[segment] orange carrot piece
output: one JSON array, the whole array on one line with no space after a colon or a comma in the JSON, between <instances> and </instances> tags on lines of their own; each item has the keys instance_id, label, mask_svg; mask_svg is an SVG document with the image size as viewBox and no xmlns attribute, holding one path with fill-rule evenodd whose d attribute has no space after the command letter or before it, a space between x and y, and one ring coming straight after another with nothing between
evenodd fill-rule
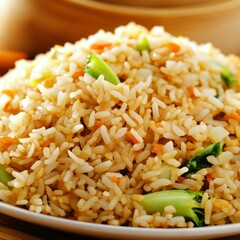
<instances>
[{"instance_id":1,"label":"orange carrot piece","mask_svg":"<svg viewBox=\"0 0 240 240\"><path fill-rule=\"evenodd\" d=\"M190 96L195 96L194 91L194 87L191 86L187 88L187 92L188 92Z\"/></svg>"},{"instance_id":2,"label":"orange carrot piece","mask_svg":"<svg viewBox=\"0 0 240 240\"><path fill-rule=\"evenodd\" d=\"M240 124L240 114L236 111L232 111L230 117L232 117L234 119Z\"/></svg>"},{"instance_id":3,"label":"orange carrot piece","mask_svg":"<svg viewBox=\"0 0 240 240\"><path fill-rule=\"evenodd\" d=\"M212 179L211 175L209 174L207 174L206 177L207 182L210 182Z\"/></svg>"},{"instance_id":4,"label":"orange carrot piece","mask_svg":"<svg viewBox=\"0 0 240 240\"><path fill-rule=\"evenodd\" d=\"M91 45L91 49L98 50L102 50L106 47L110 47L112 44L113 43L105 42L95 42L97 43L94 43Z\"/></svg>"},{"instance_id":5,"label":"orange carrot piece","mask_svg":"<svg viewBox=\"0 0 240 240\"><path fill-rule=\"evenodd\" d=\"M14 138L7 136L1 136L0 139L0 149L3 150L7 150L9 146L10 147L12 145L17 143L18 142L16 138Z\"/></svg>"},{"instance_id":6,"label":"orange carrot piece","mask_svg":"<svg viewBox=\"0 0 240 240\"><path fill-rule=\"evenodd\" d=\"M100 127L104 124L100 121L102 120L96 120L95 123L95 127L99 128Z\"/></svg>"},{"instance_id":7,"label":"orange carrot piece","mask_svg":"<svg viewBox=\"0 0 240 240\"><path fill-rule=\"evenodd\" d=\"M2 93L7 95L12 98L14 98L14 91L6 89L5 90L4 89Z\"/></svg>"},{"instance_id":8,"label":"orange carrot piece","mask_svg":"<svg viewBox=\"0 0 240 240\"><path fill-rule=\"evenodd\" d=\"M0 69L7 69L13 67L16 61L22 59L27 59L28 57L27 53L15 51L1 50L0 53Z\"/></svg>"},{"instance_id":9,"label":"orange carrot piece","mask_svg":"<svg viewBox=\"0 0 240 240\"><path fill-rule=\"evenodd\" d=\"M153 148L152 148L151 152L157 154L160 152L162 152L163 148L163 144L154 144Z\"/></svg>"},{"instance_id":10,"label":"orange carrot piece","mask_svg":"<svg viewBox=\"0 0 240 240\"><path fill-rule=\"evenodd\" d=\"M15 111L12 107L11 102L9 102L4 106L3 111L10 113L15 113Z\"/></svg>"},{"instance_id":11,"label":"orange carrot piece","mask_svg":"<svg viewBox=\"0 0 240 240\"><path fill-rule=\"evenodd\" d=\"M139 143L138 139L130 132L128 130L126 134L127 134L127 135L134 144L135 144Z\"/></svg>"},{"instance_id":12,"label":"orange carrot piece","mask_svg":"<svg viewBox=\"0 0 240 240\"><path fill-rule=\"evenodd\" d=\"M50 140L47 140L43 142L40 146L43 148L49 146L51 142Z\"/></svg>"},{"instance_id":13,"label":"orange carrot piece","mask_svg":"<svg viewBox=\"0 0 240 240\"><path fill-rule=\"evenodd\" d=\"M180 175L177 179L178 184L179 183L183 183L183 182L185 179L185 177L181 176Z\"/></svg>"},{"instance_id":14,"label":"orange carrot piece","mask_svg":"<svg viewBox=\"0 0 240 240\"><path fill-rule=\"evenodd\" d=\"M171 50L171 51L176 53L177 52L180 50L180 46L177 44L172 42L168 42L163 45L167 47Z\"/></svg>"},{"instance_id":15,"label":"orange carrot piece","mask_svg":"<svg viewBox=\"0 0 240 240\"><path fill-rule=\"evenodd\" d=\"M121 179L115 176L113 176L112 179L112 181L117 183L118 184L121 180Z\"/></svg>"},{"instance_id":16,"label":"orange carrot piece","mask_svg":"<svg viewBox=\"0 0 240 240\"><path fill-rule=\"evenodd\" d=\"M84 71L77 71L79 72L75 72L72 76L72 77L74 81L78 79L80 76L84 76Z\"/></svg>"}]
</instances>

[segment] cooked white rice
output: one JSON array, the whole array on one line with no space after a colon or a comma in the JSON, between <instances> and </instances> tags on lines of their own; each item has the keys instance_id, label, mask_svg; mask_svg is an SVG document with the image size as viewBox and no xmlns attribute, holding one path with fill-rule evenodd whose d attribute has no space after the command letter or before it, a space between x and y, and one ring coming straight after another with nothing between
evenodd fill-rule
<instances>
[{"instance_id":1,"label":"cooked white rice","mask_svg":"<svg viewBox=\"0 0 240 240\"><path fill-rule=\"evenodd\" d=\"M131 196L171 189L187 189L204 193L201 204L205 214L205 223L211 225L240 222L240 98L240 60L235 56L226 56L210 44L199 45L183 37L175 37L165 32L162 27L155 27L150 30L130 22L127 26L118 27L114 33L101 31L86 39L82 39L74 44L66 43L63 47L55 46L48 53L37 56L34 60L17 62L16 67L0 79L0 162L13 177L8 186L0 183L0 199L5 202L40 213L88 222L144 227L193 227L194 223L182 216L176 216L174 206L167 206L163 211L148 215L139 202ZM188 160L207 146L218 141L223 145L223 152L217 157L209 156L208 161L213 165L186 177L188 169L185 165ZM109 65L122 81L117 85L110 84L101 74L97 80L84 71L89 54L96 54ZM221 66L227 67L238 80L232 88L227 88L221 79ZM150 51L145 50L141 52L136 49L140 35L145 35L150 45ZM168 174L164 173L163 163L169 165L171 170Z\"/></svg>"}]
</instances>

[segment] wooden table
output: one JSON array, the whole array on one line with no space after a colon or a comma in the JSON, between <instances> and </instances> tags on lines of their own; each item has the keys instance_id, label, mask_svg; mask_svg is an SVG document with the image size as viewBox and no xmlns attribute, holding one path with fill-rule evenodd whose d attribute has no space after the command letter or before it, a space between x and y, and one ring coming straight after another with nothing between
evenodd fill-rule
<instances>
[{"instance_id":1,"label":"wooden table","mask_svg":"<svg viewBox=\"0 0 240 240\"><path fill-rule=\"evenodd\" d=\"M0 240L39 240L43 239L50 240L69 240L69 239L73 240L77 239L96 240L96 238L91 238L74 234L67 233L50 229L29 223L1 214L0 215ZM240 240L240 235L236 235L238 236L234 236L223 238L218 238L218 240Z\"/></svg>"}]
</instances>

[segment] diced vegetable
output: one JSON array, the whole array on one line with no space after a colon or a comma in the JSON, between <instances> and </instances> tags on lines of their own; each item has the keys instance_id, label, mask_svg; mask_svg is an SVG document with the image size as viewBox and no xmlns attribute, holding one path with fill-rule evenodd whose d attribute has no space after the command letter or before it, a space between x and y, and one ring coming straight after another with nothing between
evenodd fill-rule
<instances>
[{"instance_id":1,"label":"diced vegetable","mask_svg":"<svg viewBox=\"0 0 240 240\"><path fill-rule=\"evenodd\" d=\"M109 42L99 41L100 42L96 42L94 43L90 46L92 50L93 49L99 51L104 49L105 47L109 47L113 44Z\"/></svg>"},{"instance_id":2,"label":"diced vegetable","mask_svg":"<svg viewBox=\"0 0 240 240\"><path fill-rule=\"evenodd\" d=\"M96 120L95 123L95 127L99 128L99 126L100 128L103 124L101 120Z\"/></svg>"},{"instance_id":3,"label":"diced vegetable","mask_svg":"<svg viewBox=\"0 0 240 240\"><path fill-rule=\"evenodd\" d=\"M225 128L221 126L216 126L218 127L213 127L210 129L209 130L209 137L212 141L216 143L216 142L220 142L221 141L226 137L230 134L229 133Z\"/></svg>"},{"instance_id":4,"label":"diced vegetable","mask_svg":"<svg viewBox=\"0 0 240 240\"><path fill-rule=\"evenodd\" d=\"M216 142L218 143L212 144L210 145L197 154L193 157L187 162L186 167L188 167L188 172L184 174L191 174L196 172L200 170L201 169L209 167L212 165L211 163L207 161L207 157L211 155L214 155L216 158L222 151L222 147L220 142Z\"/></svg>"},{"instance_id":5,"label":"diced vegetable","mask_svg":"<svg viewBox=\"0 0 240 240\"><path fill-rule=\"evenodd\" d=\"M39 84L43 82L45 82L45 83L50 81L52 78L52 73L49 71L47 71L43 73L41 77L37 78L32 78L31 77L30 82L33 87L38 85Z\"/></svg>"},{"instance_id":6,"label":"diced vegetable","mask_svg":"<svg viewBox=\"0 0 240 240\"><path fill-rule=\"evenodd\" d=\"M146 51L150 51L150 48L147 37L145 35L141 35L138 42L137 47L136 47L138 51L141 51L139 52L146 50Z\"/></svg>"},{"instance_id":7,"label":"diced vegetable","mask_svg":"<svg viewBox=\"0 0 240 240\"><path fill-rule=\"evenodd\" d=\"M172 171L174 167L168 164L164 163L162 163L161 166L162 172L159 177L159 178L170 179L171 179Z\"/></svg>"},{"instance_id":8,"label":"diced vegetable","mask_svg":"<svg viewBox=\"0 0 240 240\"><path fill-rule=\"evenodd\" d=\"M177 44L173 42L168 42L163 45L167 47L172 51L170 52L175 52L175 53L179 51L180 50L180 46Z\"/></svg>"},{"instance_id":9,"label":"diced vegetable","mask_svg":"<svg viewBox=\"0 0 240 240\"><path fill-rule=\"evenodd\" d=\"M39 145L43 148L49 146L51 142L50 140L46 140L41 144Z\"/></svg>"},{"instance_id":10,"label":"diced vegetable","mask_svg":"<svg viewBox=\"0 0 240 240\"><path fill-rule=\"evenodd\" d=\"M13 178L11 174L7 172L3 166L4 165L0 165L0 183L1 181L4 185L8 186L8 182L12 180L13 180Z\"/></svg>"},{"instance_id":11,"label":"diced vegetable","mask_svg":"<svg viewBox=\"0 0 240 240\"><path fill-rule=\"evenodd\" d=\"M230 88L231 87L235 84L237 80L236 78L230 71L227 67L223 66L221 66L222 71L221 72L221 76L223 80L226 85L226 86Z\"/></svg>"},{"instance_id":12,"label":"diced vegetable","mask_svg":"<svg viewBox=\"0 0 240 240\"><path fill-rule=\"evenodd\" d=\"M240 114L236 111L232 111L230 117L232 117L234 119L240 124Z\"/></svg>"},{"instance_id":13,"label":"diced vegetable","mask_svg":"<svg viewBox=\"0 0 240 240\"><path fill-rule=\"evenodd\" d=\"M133 199L139 202L143 207L147 214L153 214L158 212L163 213L165 207L169 206L173 206L176 210L173 216L182 216L189 220L193 221L196 226L204 226L204 212L201 207L202 193L198 192L194 192L189 190L163 190L165 191L156 192L143 195L133 195Z\"/></svg>"},{"instance_id":14,"label":"diced vegetable","mask_svg":"<svg viewBox=\"0 0 240 240\"><path fill-rule=\"evenodd\" d=\"M14 138L7 136L1 136L0 139L0 151L6 151L8 148L9 147L12 145L17 144L18 142L16 138Z\"/></svg>"},{"instance_id":15,"label":"diced vegetable","mask_svg":"<svg viewBox=\"0 0 240 240\"><path fill-rule=\"evenodd\" d=\"M163 148L164 145L162 144L157 143L156 145L155 143L151 151L151 152L157 154L161 152L162 152Z\"/></svg>"},{"instance_id":16,"label":"diced vegetable","mask_svg":"<svg viewBox=\"0 0 240 240\"><path fill-rule=\"evenodd\" d=\"M16 114L17 112L17 110L13 108L13 107L10 101L5 105L5 108L4 106L3 111L13 114Z\"/></svg>"},{"instance_id":17,"label":"diced vegetable","mask_svg":"<svg viewBox=\"0 0 240 240\"><path fill-rule=\"evenodd\" d=\"M120 183L121 179L119 177L113 176L112 179L112 181L118 184Z\"/></svg>"},{"instance_id":18,"label":"diced vegetable","mask_svg":"<svg viewBox=\"0 0 240 240\"><path fill-rule=\"evenodd\" d=\"M2 91L2 93L7 95L12 98L14 98L15 92L12 90L10 90L6 89Z\"/></svg>"},{"instance_id":19,"label":"diced vegetable","mask_svg":"<svg viewBox=\"0 0 240 240\"><path fill-rule=\"evenodd\" d=\"M75 72L72 76L72 77L74 81L78 79L79 77L84 76L84 72L82 71L77 71L79 72Z\"/></svg>"},{"instance_id":20,"label":"diced vegetable","mask_svg":"<svg viewBox=\"0 0 240 240\"><path fill-rule=\"evenodd\" d=\"M187 88L187 92L189 93L190 97L194 97L195 96L194 91L194 87L191 86Z\"/></svg>"},{"instance_id":21,"label":"diced vegetable","mask_svg":"<svg viewBox=\"0 0 240 240\"><path fill-rule=\"evenodd\" d=\"M120 81L118 77L115 73L109 66L107 63L106 63L97 55L92 54L92 55L89 56L87 64L85 67L84 71L89 74L96 79L101 75L103 75L105 80L115 85L116 85L121 82Z\"/></svg>"},{"instance_id":22,"label":"diced vegetable","mask_svg":"<svg viewBox=\"0 0 240 240\"><path fill-rule=\"evenodd\" d=\"M127 133L127 135L134 144L140 143L139 142L139 140L129 131L127 131L126 135Z\"/></svg>"}]
</instances>

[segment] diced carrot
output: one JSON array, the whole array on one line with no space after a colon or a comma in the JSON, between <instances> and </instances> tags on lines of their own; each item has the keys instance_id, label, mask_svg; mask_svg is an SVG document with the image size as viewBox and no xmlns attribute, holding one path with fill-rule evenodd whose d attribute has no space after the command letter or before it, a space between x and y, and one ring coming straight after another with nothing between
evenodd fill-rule
<instances>
[{"instance_id":1,"label":"diced carrot","mask_svg":"<svg viewBox=\"0 0 240 240\"><path fill-rule=\"evenodd\" d=\"M102 120L96 120L95 123L95 127L99 128L100 127L104 124L100 121Z\"/></svg>"},{"instance_id":2,"label":"diced carrot","mask_svg":"<svg viewBox=\"0 0 240 240\"><path fill-rule=\"evenodd\" d=\"M113 43L106 42L100 41L102 42L97 42L92 44L91 47L91 49L98 50L102 50L106 47L110 47L112 44Z\"/></svg>"},{"instance_id":3,"label":"diced carrot","mask_svg":"<svg viewBox=\"0 0 240 240\"><path fill-rule=\"evenodd\" d=\"M72 76L72 77L74 81L78 79L79 77L84 75L84 71L77 71L79 72L75 72Z\"/></svg>"},{"instance_id":4,"label":"diced carrot","mask_svg":"<svg viewBox=\"0 0 240 240\"><path fill-rule=\"evenodd\" d=\"M161 122L157 122L156 125L158 127L162 127L162 126Z\"/></svg>"},{"instance_id":5,"label":"diced carrot","mask_svg":"<svg viewBox=\"0 0 240 240\"><path fill-rule=\"evenodd\" d=\"M138 140L131 132L127 131L127 135L134 144L136 144L140 142Z\"/></svg>"},{"instance_id":6,"label":"diced carrot","mask_svg":"<svg viewBox=\"0 0 240 240\"><path fill-rule=\"evenodd\" d=\"M180 183L184 183L183 182L185 179L185 177L181 176L179 176L177 180L179 184Z\"/></svg>"},{"instance_id":7,"label":"diced carrot","mask_svg":"<svg viewBox=\"0 0 240 240\"><path fill-rule=\"evenodd\" d=\"M11 51L5 50L1 50L0 53L0 69L7 69L13 67L14 67L14 65L17 60L24 59L28 58L28 56L25 52Z\"/></svg>"},{"instance_id":8,"label":"diced carrot","mask_svg":"<svg viewBox=\"0 0 240 240\"><path fill-rule=\"evenodd\" d=\"M4 106L3 111L10 113L15 113L15 109L12 108L11 102L9 102Z\"/></svg>"},{"instance_id":9,"label":"diced carrot","mask_svg":"<svg viewBox=\"0 0 240 240\"><path fill-rule=\"evenodd\" d=\"M234 119L240 124L240 114L236 111L232 111L230 117L232 117Z\"/></svg>"},{"instance_id":10,"label":"diced carrot","mask_svg":"<svg viewBox=\"0 0 240 240\"><path fill-rule=\"evenodd\" d=\"M43 142L40 146L43 148L49 146L51 142L50 140L47 140Z\"/></svg>"},{"instance_id":11,"label":"diced carrot","mask_svg":"<svg viewBox=\"0 0 240 240\"><path fill-rule=\"evenodd\" d=\"M113 176L112 179L112 181L117 183L118 184L121 180L121 179L115 176Z\"/></svg>"},{"instance_id":12,"label":"diced carrot","mask_svg":"<svg viewBox=\"0 0 240 240\"><path fill-rule=\"evenodd\" d=\"M210 182L212 179L211 175L209 174L207 174L206 177L207 182Z\"/></svg>"},{"instance_id":13,"label":"diced carrot","mask_svg":"<svg viewBox=\"0 0 240 240\"><path fill-rule=\"evenodd\" d=\"M5 90L4 89L2 93L7 95L12 98L14 98L14 93L15 95L14 91L6 89Z\"/></svg>"},{"instance_id":14,"label":"diced carrot","mask_svg":"<svg viewBox=\"0 0 240 240\"><path fill-rule=\"evenodd\" d=\"M154 144L154 145L151 151L152 153L156 153L157 154L163 150L163 144Z\"/></svg>"},{"instance_id":15,"label":"diced carrot","mask_svg":"<svg viewBox=\"0 0 240 240\"><path fill-rule=\"evenodd\" d=\"M0 139L0 149L5 151L6 150L12 145L18 143L17 139L15 138L14 138L7 136L1 136Z\"/></svg>"},{"instance_id":16,"label":"diced carrot","mask_svg":"<svg viewBox=\"0 0 240 240\"><path fill-rule=\"evenodd\" d=\"M177 52L180 50L180 46L177 44L172 42L168 42L163 45L167 47L171 50L171 51L176 53Z\"/></svg>"},{"instance_id":17,"label":"diced carrot","mask_svg":"<svg viewBox=\"0 0 240 240\"><path fill-rule=\"evenodd\" d=\"M195 96L194 91L194 87L191 86L187 88L187 91L191 97Z\"/></svg>"}]
</instances>

